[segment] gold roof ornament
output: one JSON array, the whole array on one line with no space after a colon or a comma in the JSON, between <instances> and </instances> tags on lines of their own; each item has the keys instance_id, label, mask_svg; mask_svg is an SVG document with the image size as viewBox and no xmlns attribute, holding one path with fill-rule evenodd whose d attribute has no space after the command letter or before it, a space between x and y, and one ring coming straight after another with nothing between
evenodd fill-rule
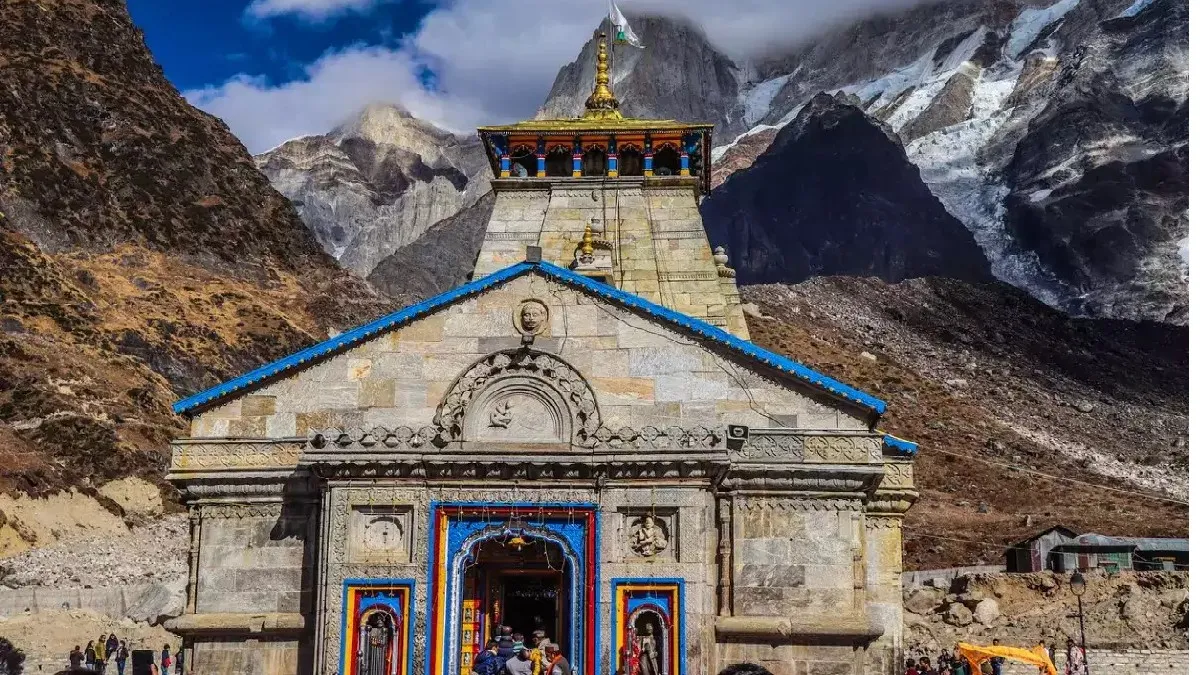
<instances>
[{"instance_id":1,"label":"gold roof ornament","mask_svg":"<svg viewBox=\"0 0 1200 675\"><path fill-rule=\"evenodd\" d=\"M619 110L619 103L609 88L608 57L605 32L597 30L594 36L597 42L597 69L594 90L585 103L584 119L595 120L601 119L608 120L618 120L623 118Z\"/></svg>"}]
</instances>

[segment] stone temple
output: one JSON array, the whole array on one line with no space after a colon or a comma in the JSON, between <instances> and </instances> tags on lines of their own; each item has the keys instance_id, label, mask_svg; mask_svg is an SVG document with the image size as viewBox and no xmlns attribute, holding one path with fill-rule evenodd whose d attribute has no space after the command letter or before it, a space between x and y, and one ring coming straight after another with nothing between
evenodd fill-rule
<instances>
[{"instance_id":1,"label":"stone temple","mask_svg":"<svg viewBox=\"0 0 1200 675\"><path fill-rule=\"evenodd\" d=\"M623 118L608 85L606 44L600 39L595 89L581 118L531 121L480 130L495 170L496 203L472 281L176 403L175 410L190 419L190 435L173 443L170 479L181 488L191 517L190 577L185 614L168 624L185 638L188 673L466 675L480 646L504 624L527 636L542 628L580 675L715 673L730 663L758 662L778 675L897 673L901 642L901 521L914 500L913 445L877 430L886 403L751 343L728 258L710 248L696 204L707 188L711 125Z\"/></svg>"}]
</instances>

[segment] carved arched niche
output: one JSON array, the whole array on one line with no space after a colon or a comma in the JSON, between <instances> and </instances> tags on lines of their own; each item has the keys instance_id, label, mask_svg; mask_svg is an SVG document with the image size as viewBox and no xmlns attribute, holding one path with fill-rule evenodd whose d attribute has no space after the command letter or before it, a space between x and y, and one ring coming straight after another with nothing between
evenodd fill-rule
<instances>
[{"instance_id":1,"label":"carved arched niche","mask_svg":"<svg viewBox=\"0 0 1200 675\"><path fill-rule=\"evenodd\" d=\"M442 431L443 438L453 441L512 443L558 443L588 446L595 444L594 432L600 427L600 417L594 394L589 385L575 369L557 356L527 349L518 349L494 353L473 364L452 386L439 406L434 422Z\"/></svg>"}]
</instances>

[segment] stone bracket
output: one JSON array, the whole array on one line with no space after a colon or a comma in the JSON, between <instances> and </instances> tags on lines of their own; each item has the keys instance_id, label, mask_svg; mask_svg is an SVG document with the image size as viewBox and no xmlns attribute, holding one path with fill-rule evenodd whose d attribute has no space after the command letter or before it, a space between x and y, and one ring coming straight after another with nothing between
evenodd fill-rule
<instances>
[{"instance_id":1,"label":"stone bracket","mask_svg":"<svg viewBox=\"0 0 1200 675\"><path fill-rule=\"evenodd\" d=\"M306 617L298 613L263 613L251 614L229 613L207 613L205 614L186 614L169 620L164 624L167 629L177 634L195 636L246 637L268 637L277 638L296 637L302 634L306 627Z\"/></svg>"}]
</instances>

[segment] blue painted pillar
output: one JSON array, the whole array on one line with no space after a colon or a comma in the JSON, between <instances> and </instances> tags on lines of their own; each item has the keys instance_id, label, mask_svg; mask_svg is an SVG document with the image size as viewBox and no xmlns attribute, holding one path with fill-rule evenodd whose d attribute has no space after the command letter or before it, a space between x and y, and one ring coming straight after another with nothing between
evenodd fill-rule
<instances>
[{"instance_id":1,"label":"blue painted pillar","mask_svg":"<svg viewBox=\"0 0 1200 675\"><path fill-rule=\"evenodd\" d=\"M683 176L691 176L690 167L690 157L686 150L680 154L680 168L681 166L680 175Z\"/></svg>"},{"instance_id":2,"label":"blue painted pillar","mask_svg":"<svg viewBox=\"0 0 1200 675\"><path fill-rule=\"evenodd\" d=\"M582 156L581 137L576 136L574 140L574 145L572 159L572 177L578 178L582 176Z\"/></svg>"},{"instance_id":3,"label":"blue painted pillar","mask_svg":"<svg viewBox=\"0 0 1200 675\"><path fill-rule=\"evenodd\" d=\"M511 176L511 161L509 156L506 154L500 157L500 178L506 178Z\"/></svg>"},{"instance_id":4,"label":"blue painted pillar","mask_svg":"<svg viewBox=\"0 0 1200 675\"><path fill-rule=\"evenodd\" d=\"M617 162L617 142L615 136L610 136L608 143L607 166L608 170L606 174L610 177L618 177Z\"/></svg>"}]
</instances>

